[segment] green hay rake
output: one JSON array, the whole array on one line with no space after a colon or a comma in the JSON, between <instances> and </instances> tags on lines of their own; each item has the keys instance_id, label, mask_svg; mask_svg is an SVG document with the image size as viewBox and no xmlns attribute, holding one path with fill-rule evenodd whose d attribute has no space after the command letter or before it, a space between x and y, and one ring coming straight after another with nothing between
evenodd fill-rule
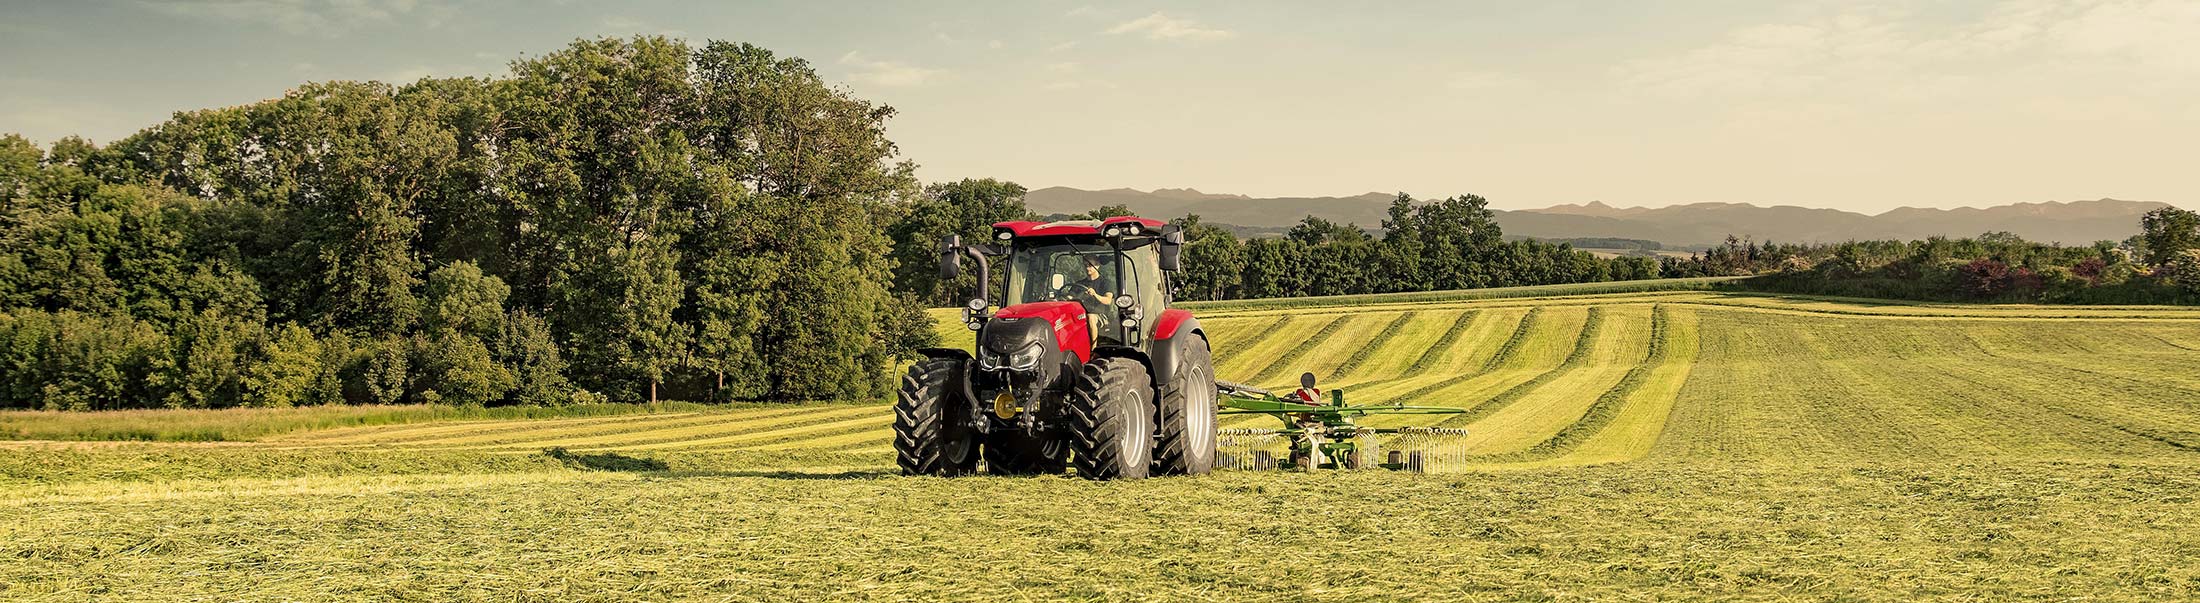
<instances>
[{"instance_id":1,"label":"green hay rake","mask_svg":"<svg viewBox=\"0 0 2200 603\"><path fill-rule=\"evenodd\" d=\"M1390 404L1347 406L1342 390L1332 390L1330 404L1313 403L1280 397L1266 390L1220 381L1219 415L1264 414L1277 418L1284 426L1277 429L1228 428L1218 430L1216 468L1262 470L1360 469L1368 467L1422 473L1432 464L1462 460L1467 456L1459 441L1466 429L1415 427L1374 428L1354 424L1355 418L1378 414L1460 414L1466 409Z\"/></svg>"}]
</instances>

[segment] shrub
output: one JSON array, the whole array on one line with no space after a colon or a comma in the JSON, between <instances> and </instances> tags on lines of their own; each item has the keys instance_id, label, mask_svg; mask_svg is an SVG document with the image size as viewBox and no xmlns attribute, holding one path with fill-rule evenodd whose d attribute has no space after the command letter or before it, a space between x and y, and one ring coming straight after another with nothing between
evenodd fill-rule
<instances>
[{"instance_id":1,"label":"shrub","mask_svg":"<svg viewBox=\"0 0 2200 603\"><path fill-rule=\"evenodd\" d=\"M2090 257L2069 268L2072 274L2086 281L2088 285L2099 285L2108 269L2108 263L2100 257Z\"/></svg>"},{"instance_id":2,"label":"shrub","mask_svg":"<svg viewBox=\"0 0 2200 603\"><path fill-rule=\"evenodd\" d=\"M1988 298L1997 296L2006 292L2010 286L2012 274L2009 266L2002 262L1986 258L1981 258L1970 261L1956 270L1958 286L1963 293L1976 298Z\"/></svg>"},{"instance_id":3,"label":"shrub","mask_svg":"<svg viewBox=\"0 0 2200 603\"><path fill-rule=\"evenodd\" d=\"M2170 281L2187 297L2200 297L2200 249L2187 249L2171 257L2165 271Z\"/></svg>"}]
</instances>

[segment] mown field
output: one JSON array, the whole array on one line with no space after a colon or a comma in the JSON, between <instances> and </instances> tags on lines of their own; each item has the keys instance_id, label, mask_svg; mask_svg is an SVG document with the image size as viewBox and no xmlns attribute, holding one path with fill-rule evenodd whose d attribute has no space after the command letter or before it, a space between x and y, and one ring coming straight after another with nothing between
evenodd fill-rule
<instances>
[{"instance_id":1,"label":"mown field","mask_svg":"<svg viewBox=\"0 0 2200 603\"><path fill-rule=\"evenodd\" d=\"M2195 600L2200 590L2200 308L1955 306L1657 290L1533 290L1441 297L1271 300L1200 307L1224 378L1280 387L1311 370L1356 403L1398 401L1469 409L1438 422L1470 430L1433 475L1221 473L1209 477L1100 484L1069 478L902 478L891 474L887 407L878 404L726 409L669 407L643 413L535 419L478 418L278 431L220 443L10 442L0 452L0 600L1016 600L1061 598L1127 600ZM0 433L29 420L0 415Z\"/></svg>"}]
</instances>

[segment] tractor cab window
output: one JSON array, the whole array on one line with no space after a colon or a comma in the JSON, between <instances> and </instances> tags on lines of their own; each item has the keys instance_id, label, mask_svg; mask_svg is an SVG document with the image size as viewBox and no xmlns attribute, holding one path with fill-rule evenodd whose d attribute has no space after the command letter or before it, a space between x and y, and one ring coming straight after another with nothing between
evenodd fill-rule
<instances>
[{"instance_id":1,"label":"tractor cab window","mask_svg":"<svg viewBox=\"0 0 2200 603\"><path fill-rule=\"evenodd\" d=\"M1113 320L1115 315L1114 300L1120 293L1117 277L1118 254L1105 245L1080 245L1059 244L1032 247L1018 250L1013 257L1008 279L1007 305L1044 301L1075 301L1084 306L1086 313Z\"/></svg>"},{"instance_id":2,"label":"tractor cab window","mask_svg":"<svg viewBox=\"0 0 2200 603\"><path fill-rule=\"evenodd\" d=\"M1095 337L1121 341L1119 326L1125 316L1118 303L1120 296L1129 295L1145 321L1139 328L1146 329L1165 307L1163 296L1164 287L1154 244L1146 244L1119 251L1105 243L1083 244L1064 243L1018 247L1012 256L1008 275L1006 305L1046 301L1075 301L1082 305L1086 314L1093 317Z\"/></svg>"}]
</instances>

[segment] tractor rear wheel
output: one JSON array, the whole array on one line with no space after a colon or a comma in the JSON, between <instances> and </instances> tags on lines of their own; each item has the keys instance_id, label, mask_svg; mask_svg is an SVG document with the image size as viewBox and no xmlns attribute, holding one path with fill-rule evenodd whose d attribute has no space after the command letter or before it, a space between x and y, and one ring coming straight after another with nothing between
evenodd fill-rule
<instances>
[{"instance_id":1,"label":"tractor rear wheel","mask_svg":"<svg viewBox=\"0 0 2200 603\"><path fill-rule=\"evenodd\" d=\"M1159 439L1154 452L1154 472L1159 475L1204 475L1215 467L1217 398L1218 390L1212 370L1209 346L1202 337L1191 335L1183 344L1185 353L1180 360L1172 385L1165 393L1159 405Z\"/></svg>"},{"instance_id":2,"label":"tractor rear wheel","mask_svg":"<svg viewBox=\"0 0 2200 603\"><path fill-rule=\"evenodd\" d=\"M993 475L1016 475L1057 474L1064 471L1069 453L1068 441L1038 437L1022 433L1005 433L997 432L988 436L982 451L987 473Z\"/></svg>"},{"instance_id":3,"label":"tractor rear wheel","mask_svg":"<svg viewBox=\"0 0 2200 603\"><path fill-rule=\"evenodd\" d=\"M952 424L951 416L966 405L957 396L967 361L947 358L928 358L914 363L903 378L897 394L894 425L897 462L905 475L928 475L949 476L966 474L975 470L979 459L977 438Z\"/></svg>"},{"instance_id":4,"label":"tractor rear wheel","mask_svg":"<svg viewBox=\"0 0 2200 603\"><path fill-rule=\"evenodd\" d=\"M1153 407L1151 403L1151 382L1143 365L1129 358L1100 357L1084 365L1068 398L1067 407L1072 429L1072 461L1082 477L1095 480L1138 479L1148 476L1154 447Z\"/></svg>"}]
</instances>

